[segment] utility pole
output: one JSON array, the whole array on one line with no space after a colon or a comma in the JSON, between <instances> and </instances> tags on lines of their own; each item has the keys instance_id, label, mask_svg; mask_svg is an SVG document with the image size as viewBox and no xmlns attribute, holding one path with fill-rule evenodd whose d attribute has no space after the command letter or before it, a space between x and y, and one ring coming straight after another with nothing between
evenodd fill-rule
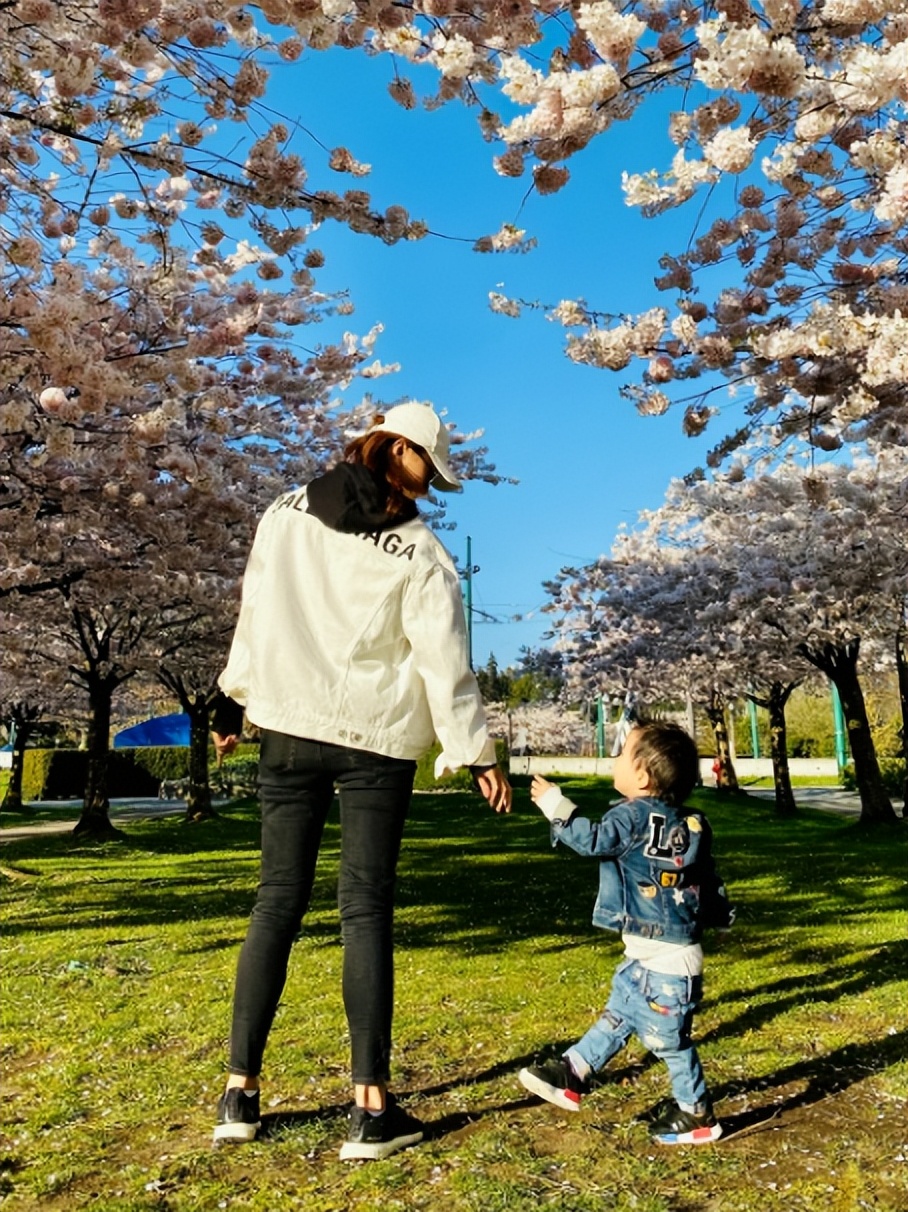
<instances>
[{"instance_id":1,"label":"utility pole","mask_svg":"<svg viewBox=\"0 0 908 1212\"><path fill-rule=\"evenodd\" d=\"M752 756L755 760L760 757L759 733L756 710L756 706L752 699L747 696L746 701L748 709L751 733L752 751Z\"/></svg>"},{"instance_id":2,"label":"utility pole","mask_svg":"<svg viewBox=\"0 0 908 1212\"><path fill-rule=\"evenodd\" d=\"M838 691L834 683L830 682L835 732L835 746L837 765L840 773L845 768L848 759L846 741L846 727L844 715Z\"/></svg>"},{"instance_id":3,"label":"utility pole","mask_svg":"<svg viewBox=\"0 0 908 1212\"><path fill-rule=\"evenodd\" d=\"M467 625L468 657L470 668L473 669L473 644L472 640L473 620L472 587L472 579L474 572L479 572L479 566L474 567L472 561L472 541L471 536L467 535L466 542L465 599L465 612Z\"/></svg>"}]
</instances>

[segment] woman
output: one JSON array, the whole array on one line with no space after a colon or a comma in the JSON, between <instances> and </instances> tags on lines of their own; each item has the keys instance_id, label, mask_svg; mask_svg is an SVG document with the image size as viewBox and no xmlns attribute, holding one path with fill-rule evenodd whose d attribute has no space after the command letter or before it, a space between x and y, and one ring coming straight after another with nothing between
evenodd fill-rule
<instances>
[{"instance_id":1,"label":"woman","mask_svg":"<svg viewBox=\"0 0 908 1212\"><path fill-rule=\"evenodd\" d=\"M309 901L323 826L337 787L341 819L341 854L338 895L344 947L343 996L350 1033L355 1104L341 1158L381 1158L422 1139L423 1127L388 1094L393 998L392 918L396 866L418 758L438 739L442 746L436 773L469 767L479 791L497 812L510 811L511 788L497 764L468 650L459 580L450 556L420 517L416 503L431 487L450 492L461 487L448 463L448 432L430 406L410 402L395 407L346 448L343 462L302 489L284 494L268 509L259 526L244 578L240 616L221 686L227 701L212 723L219 756L235 747L244 704L248 719L262 730L259 776L262 819L261 881L237 971L227 1090L218 1105L215 1141L251 1141L260 1125L258 1086L264 1048L285 981L289 953Z\"/></svg>"}]
</instances>

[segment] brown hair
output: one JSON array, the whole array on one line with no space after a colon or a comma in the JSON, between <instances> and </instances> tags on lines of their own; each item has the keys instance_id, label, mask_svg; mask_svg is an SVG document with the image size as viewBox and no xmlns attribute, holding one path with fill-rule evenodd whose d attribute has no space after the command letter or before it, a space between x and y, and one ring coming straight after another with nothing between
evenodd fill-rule
<instances>
[{"instance_id":1,"label":"brown hair","mask_svg":"<svg viewBox=\"0 0 908 1212\"><path fill-rule=\"evenodd\" d=\"M349 443L344 450L344 462L363 465L385 481L388 490L387 509L391 515L412 514L416 509L413 499L406 495L406 491L422 494L425 488L425 481L415 476L396 458L392 455L391 448L400 436L385 430L381 430L362 435ZM425 458L428 464L428 458L421 447L404 438L405 442ZM380 415L374 419L377 424L382 419Z\"/></svg>"},{"instance_id":2,"label":"brown hair","mask_svg":"<svg viewBox=\"0 0 908 1212\"><path fill-rule=\"evenodd\" d=\"M669 805L681 807L699 780L699 756L695 742L681 726L671 722L656 720L641 723L634 727L632 734L635 739L633 761L641 765L648 777L652 792Z\"/></svg>"}]
</instances>

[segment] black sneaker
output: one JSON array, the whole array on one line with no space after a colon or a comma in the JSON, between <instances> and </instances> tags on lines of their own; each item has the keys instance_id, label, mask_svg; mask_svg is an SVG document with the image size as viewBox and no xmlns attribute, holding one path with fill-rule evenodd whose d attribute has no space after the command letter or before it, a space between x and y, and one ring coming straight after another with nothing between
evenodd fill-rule
<instances>
[{"instance_id":1,"label":"black sneaker","mask_svg":"<svg viewBox=\"0 0 908 1212\"><path fill-rule=\"evenodd\" d=\"M711 1143L719 1139L722 1134L722 1126L717 1120L709 1102L703 1102L693 1113L683 1110L675 1103L668 1103L656 1120L651 1123L650 1132L653 1139L659 1143L666 1145L690 1144L699 1145Z\"/></svg>"},{"instance_id":2,"label":"black sneaker","mask_svg":"<svg viewBox=\"0 0 908 1212\"><path fill-rule=\"evenodd\" d=\"M589 1091L589 1084L577 1077L567 1058L553 1058L536 1065L522 1069L518 1075L518 1079L526 1089L551 1103L568 1111L579 1112L583 1095Z\"/></svg>"},{"instance_id":3,"label":"black sneaker","mask_svg":"<svg viewBox=\"0 0 908 1212\"><path fill-rule=\"evenodd\" d=\"M259 1091L251 1095L237 1087L227 1090L219 1100L217 1107L217 1122L213 1135L214 1144L222 1141L236 1143L252 1141L261 1125Z\"/></svg>"},{"instance_id":4,"label":"black sneaker","mask_svg":"<svg viewBox=\"0 0 908 1212\"><path fill-rule=\"evenodd\" d=\"M340 1151L340 1160L380 1160L399 1150L423 1140L424 1128L422 1122L401 1109L392 1095L388 1093L385 1111L378 1115L373 1115L361 1107L354 1106L350 1114L348 1136Z\"/></svg>"}]
</instances>

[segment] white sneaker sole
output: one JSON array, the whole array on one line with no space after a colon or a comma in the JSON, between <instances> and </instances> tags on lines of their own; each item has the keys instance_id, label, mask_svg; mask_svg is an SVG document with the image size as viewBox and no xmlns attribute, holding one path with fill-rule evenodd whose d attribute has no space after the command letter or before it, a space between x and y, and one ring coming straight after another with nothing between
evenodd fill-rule
<instances>
[{"instance_id":1,"label":"white sneaker sole","mask_svg":"<svg viewBox=\"0 0 908 1212\"><path fill-rule=\"evenodd\" d=\"M213 1143L225 1142L230 1143L244 1143L254 1140L257 1132L261 1125L260 1121L256 1123L236 1122L218 1124L215 1128L213 1134Z\"/></svg>"},{"instance_id":2,"label":"white sneaker sole","mask_svg":"<svg viewBox=\"0 0 908 1212\"><path fill-rule=\"evenodd\" d=\"M548 1084L533 1074L527 1067L518 1072L518 1079L526 1089L559 1108L572 1112L580 1112L580 1096Z\"/></svg>"},{"instance_id":3,"label":"white sneaker sole","mask_svg":"<svg viewBox=\"0 0 908 1212\"><path fill-rule=\"evenodd\" d=\"M347 1141L342 1146L339 1153L340 1160L380 1160L406 1147L417 1144L423 1140L423 1132L419 1131L412 1134L397 1137L389 1141L383 1142L359 1142Z\"/></svg>"}]
</instances>

